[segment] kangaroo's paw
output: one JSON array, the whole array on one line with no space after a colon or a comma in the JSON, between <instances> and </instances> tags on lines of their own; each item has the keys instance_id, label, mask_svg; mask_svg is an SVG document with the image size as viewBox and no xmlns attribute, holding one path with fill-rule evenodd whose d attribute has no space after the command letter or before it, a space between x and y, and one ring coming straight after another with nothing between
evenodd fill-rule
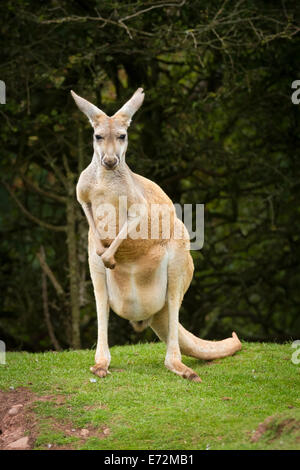
<instances>
[{"instance_id":1,"label":"kangaroo's paw","mask_svg":"<svg viewBox=\"0 0 300 470\"><path fill-rule=\"evenodd\" d=\"M97 255L101 257L104 253L105 251L105 247L99 245L98 247L97 245L96 251Z\"/></svg>"},{"instance_id":2,"label":"kangaroo's paw","mask_svg":"<svg viewBox=\"0 0 300 470\"><path fill-rule=\"evenodd\" d=\"M184 365L181 361L177 360L173 360L172 362L166 361L165 360L165 365L169 370L186 379L190 380L194 382L202 382L201 378L190 368Z\"/></svg>"},{"instance_id":3,"label":"kangaroo's paw","mask_svg":"<svg viewBox=\"0 0 300 470\"><path fill-rule=\"evenodd\" d=\"M106 248L102 243L101 239L95 237L94 240L96 251L96 252L98 256L102 256L106 249Z\"/></svg>"},{"instance_id":4,"label":"kangaroo's paw","mask_svg":"<svg viewBox=\"0 0 300 470\"><path fill-rule=\"evenodd\" d=\"M97 376L101 378L105 377L106 375L110 374L107 367L104 367L103 364L99 363L100 364L96 364L90 368L90 371Z\"/></svg>"},{"instance_id":5,"label":"kangaroo's paw","mask_svg":"<svg viewBox=\"0 0 300 470\"><path fill-rule=\"evenodd\" d=\"M110 269L114 269L116 264L116 263L115 259L113 255L107 254L107 250L101 257L102 260L105 266L106 267Z\"/></svg>"}]
</instances>

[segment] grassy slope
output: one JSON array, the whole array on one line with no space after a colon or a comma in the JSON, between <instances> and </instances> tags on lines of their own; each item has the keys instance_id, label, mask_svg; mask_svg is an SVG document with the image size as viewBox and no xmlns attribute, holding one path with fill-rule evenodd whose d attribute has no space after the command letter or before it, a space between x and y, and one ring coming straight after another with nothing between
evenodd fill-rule
<instances>
[{"instance_id":1,"label":"grassy slope","mask_svg":"<svg viewBox=\"0 0 300 470\"><path fill-rule=\"evenodd\" d=\"M60 406L50 401L36 403L34 408L39 417L39 434L35 448L44 448L49 442L62 445L72 441L76 449L76 438L65 437L63 432L56 429L51 420L71 422L74 427L108 426L111 434L103 439L90 438L80 447L91 449L207 449L292 449L300 448L291 434L283 434L277 438L269 434L254 444L250 440L253 430L268 416L281 413L300 418L300 400L299 396L300 367L291 363L291 344L284 345L244 343L242 351L235 355L209 364L195 359L184 357L185 363L195 369L204 382L200 384L186 381L163 368L165 345L157 343L112 348L111 375L104 379L97 378L95 384L89 380L94 377L89 371L89 366L93 364L93 351L68 351L60 353L7 353L7 366L0 365L0 389L7 390L11 386L18 387L25 386L40 395L59 394L67 395L67 401Z\"/></svg>"}]
</instances>

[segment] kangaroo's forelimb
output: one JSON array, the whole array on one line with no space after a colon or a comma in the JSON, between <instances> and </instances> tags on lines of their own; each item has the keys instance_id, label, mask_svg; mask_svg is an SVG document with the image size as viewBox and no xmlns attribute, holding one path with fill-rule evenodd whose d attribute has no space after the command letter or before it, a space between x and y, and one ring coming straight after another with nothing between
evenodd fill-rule
<instances>
[{"instance_id":1,"label":"kangaroo's forelimb","mask_svg":"<svg viewBox=\"0 0 300 470\"><path fill-rule=\"evenodd\" d=\"M137 227L146 213L147 208L146 204L141 204L140 209L140 214L133 216L129 214L126 220L119 233L109 247L101 257L104 264L107 268L114 269L116 264L115 255L118 249L122 243L125 238L129 236Z\"/></svg>"},{"instance_id":2,"label":"kangaroo's forelimb","mask_svg":"<svg viewBox=\"0 0 300 470\"><path fill-rule=\"evenodd\" d=\"M86 217L94 238L94 242L96 246L96 251L99 256L100 256L105 252L105 248L102 243L99 232L98 231L96 227L92 212L91 204L89 203L82 202L81 205Z\"/></svg>"}]
</instances>

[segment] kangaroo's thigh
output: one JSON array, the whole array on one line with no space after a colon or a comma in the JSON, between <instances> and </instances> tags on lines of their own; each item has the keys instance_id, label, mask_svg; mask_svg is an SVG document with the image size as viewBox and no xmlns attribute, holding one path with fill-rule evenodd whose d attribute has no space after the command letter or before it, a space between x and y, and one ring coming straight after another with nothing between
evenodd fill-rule
<instances>
[{"instance_id":1,"label":"kangaroo's thigh","mask_svg":"<svg viewBox=\"0 0 300 470\"><path fill-rule=\"evenodd\" d=\"M170 248L168 260L167 285L168 285L165 305L161 311L154 315L150 326L162 340L167 343L167 348L165 360L165 366L170 370L180 376L197 382L202 381L194 371L182 363L179 342L179 311L184 294L190 282L192 274L192 264L189 256L189 252L178 249L178 244Z\"/></svg>"}]
</instances>

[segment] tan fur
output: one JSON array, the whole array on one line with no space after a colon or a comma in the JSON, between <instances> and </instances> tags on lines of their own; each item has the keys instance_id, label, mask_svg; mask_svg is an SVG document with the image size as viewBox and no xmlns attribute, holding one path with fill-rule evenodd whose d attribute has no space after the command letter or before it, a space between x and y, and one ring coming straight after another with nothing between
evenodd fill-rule
<instances>
[{"instance_id":1,"label":"tan fur","mask_svg":"<svg viewBox=\"0 0 300 470\"><path fill-rule=\"evenodd\" d=\"M112 117L108 117L100 110L73 92L73 96L80 109L88 116L94 129L94 134L103 137L100 141L94 140L94 154L91 164L81 173L77 187L77 197L87 217L90 228L89 233L89 265L95 293L98 321L98 340L95 358L96 365L91 368L92 372L101 377L107 374L110 361L107 333L109 306L121 317L129 320L134 328L139 331L150 325L159 337L167 343L166 367L180 376L197 382L201 380L194 371L181 363L181 351L185 354L199 358L210 359L230 355L241 349L241 344L236 335L219 342L205 341L197 338L182 327L178 322L179 309L184 295L190 284L194 270L192 258L189 251L190 244L187 230L177 217L172 202L157 184L131 171L125 161L127 138L123 141L119 136L125 135L132 116L142 103L144 97L142 89L138 89L131 99ZM171 232L168 238L162 238L162 226L160 225L157 239L150 239L151 204L164 205L169 208L171 216ZM115 226L117 235L112 238L99 236L100 228L104 216L101 212L103 205L109 203L115 207L117 215ZM132 204L141 203L147 208L146 212L132 215L129 211L123 225L119 226L119 197L126 197L128 209ZM142 227L148 219L148 239L131 239L130 234ZM174 239L174 228L181 228L183 235L181 239ZM106 162L117 162L113 169L106 167ZM123 240L122 235L127 229L128 237Z\"/></svg>"}]
</instances>

